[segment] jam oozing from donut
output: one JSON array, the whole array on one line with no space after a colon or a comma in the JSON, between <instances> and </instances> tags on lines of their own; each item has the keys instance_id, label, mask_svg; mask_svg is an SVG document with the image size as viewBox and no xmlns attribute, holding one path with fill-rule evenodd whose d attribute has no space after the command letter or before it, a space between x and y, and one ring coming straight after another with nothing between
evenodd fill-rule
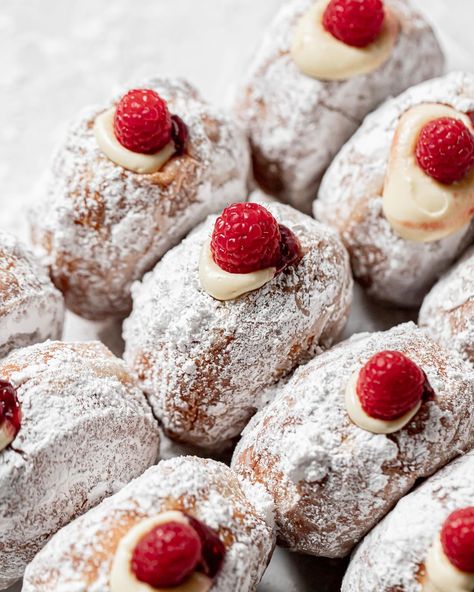
<instances>
[{"instance_id":1,"label":"jam oozing from donut","mask_svg":"<svg viewBox=\"0 0 474 592\"><path fill-rule=\"evenodd\" d=\"M245 274L273 267L280 271L289 265L294 264L301 256L301 248L298 240L291 230L279 224L270 212L260 204L254 203L236 203L225 209L216 221L211 241L211 250L214 261L222 269L230 273Z\"/></svg>"},{"instance_id":2,"label":"jam oozing from donut","mask_svg":"<svg viewBox=\"0 0 474 592\"><path fill-rule=\"evenodd\" d=\"M189 136L189 131L186 125L182 119L177 115L172 115L171 119L172 121L172 138L175 145L176 155L181 155L185 152Z\"/></svg>"},{"instance_id":3,"label":"jam oozing from donut","mask_svg":"<svg viewBox=\"0 0 474 592\"><path fill-rule=\"evenodd\" d=\"M223 543L215 532L203 523L190 516L186 516L190 524L197 533L201 541L202 549L201 558L197 569L212 579L217 575L221 568L225 557L226 550Z\"/></svg>"},{"instance_id":4,"label":"jam oozing from donut","mask_svg":"<svg viewBox=\"0 0 474 592\"><path fill-rule=\"evenodd\" d=\"M280 256L276 266L277 274L288 267L298 263L302 256L301 244L296 235L287 227L281 224L279 225L280 235Z\"/></svg>"},{"instance_id":5,"label":"jam oozing from donut","mask_svg":"<svg viewBox=\"0 0 474 592\"><path fill-rule=\"evenodd\" d=\"M1 444L7 445L12 442L20 430L21 424L21 409L15 388L8 382L0 380L0 450L4 447Z\"/></svg>"},{"instance_id":6,"label":"jam oozing from donut","mask_svg":"<svg viewBox=\"0 0 474 592\"><path fill-rule=\"evenodd\" d=\"M370 417L387 421L395 420L410 412L420 403L425 393L432 394L425 374L421 368L401 352L387 350L375 354L362 368L359 373L356 385L356 392L363 409Z\"/></svg>"},{"instance_id":7,"label":"jam oozing from donut","mask_svg":"<svg viewBox=\"0 0 474 592\"><path fill-rule=\"evenodd\" d=\"M419 135L416 146L416 157L418 164L426 174L443 184L450 185L461 180L467 175L474 165L474 136L461 120L448 117L442 117L427 123L422 129Z\"/></svg>"},{"instance_id":8,"label":"jam oozing from donut","mask_svg":"<svg viewBox=\"0 0 474 592\"><path fill-rule=\"evenodd\" d=\"M474 575L474 506L458 509L449 515L442 528L440 537L443 550L450 563L460 570Z\"/></svg>"},{"instance_id":9,"label":"jam oozing from donut","mask_svg":"<svg viewBox=\"0 0 474 592\"><path fill-rule=\"evenodd\" d=\"M143 154L154 154L163 150L172 140L175 145L176 154L180 155L184 152L188 137L188 130L186 125L179 116L170 114L166 101L157 93L150 89L134 89L125 94L117 104L114 117L114 133L121 145L131 151Z\"/></svg>"},{"instance_id":10,"label":"jam oozing from donut","mask_svg":"<svg viewBox=\"0 0 474 592\"><path fill-rule=\"evenodd\" d=\"M133 573L138 580L146 583L155 588L172 587L182 584L195 570L201 558L202 550L201 540L195 529L189 525L178 522L169 522L155 527L141 539L135 548L132 556L131 569Z\"/></svg>"},{"instance_id":11,"label":"jam oozing from donut","mask_svg":"<svg viewBox=\"0 0 474 592\"><path fill-rule=\"evenodd\" d=\"M184 584L194 572L200 572L211 579L215 578L221 568L225 555L225 546L214 531L204 524L188 515L184 514L187 522L172 521L157 525L141 538L133 551L131 562L131 571L138 580L156 588L171 588Z\"/></svg>"},{"instance_id":12,"label":"jam oozing from donut","mask_svg":"<svg viewBox=\"0 0 474 592\"><path fill-rule=\"evenodd\" d=\"M323 15L323 27L334 37L347 45L360 48L368 46L377 39L381 32L385 16L384 8L382 0L331 0L328 5Z\"/></svg>"}]
</instances>

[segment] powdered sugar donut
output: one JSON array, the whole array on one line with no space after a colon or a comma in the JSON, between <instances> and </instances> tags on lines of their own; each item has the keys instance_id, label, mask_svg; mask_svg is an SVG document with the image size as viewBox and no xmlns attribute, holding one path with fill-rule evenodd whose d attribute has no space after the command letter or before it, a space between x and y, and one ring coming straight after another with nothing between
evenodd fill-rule
<instances>
[{"instance_id":1,"label":"powdered sugar donut","mask_svg":"<svg viewBox=\"0 0 474 592\"><path fill-rule=\"evenodd\" d=\"M216 218L211 217L177 247L169 252L142 283L133 287L134 311L124 324L125 358L128 365L136 374L167 434L172 438L208 448L222 448L238 435L249 419L262 404L266 390L300 364L331 344L345 324L352 297L352 283L347 254L334 232L288 206L266 203L265 208L300 240L303 257L297 262L275 276L274 271L251 291L223 302L214 298L203 289L200 271L202 255L215 226ZM229 281L234 274L226 274L225 281Z\"/></svg>"},{"instance_id":2,"label":"powdered sugar donut","mask_svg":"<svg viewBox=\"0 0 474 592\"><path fill-rule=\"evenodd\" d=\"M244 592L254 591L270 558L274 543L274 535L271 523L271 509L264 495L258 494L251 500L247 498L234 473L222 463L193 457L182 457L162 462L100 505L59 532L37 556L26 571L23 592L68 592L73 590L111 592L156 589L136 580L127 559L133 551L133 547L123 554L124 547L130 542L130 533L144 525L142 536L159 521L193 519L193 527L198 521L202 530L210 529L219 540L213 545L214 549L223 548L219 567L213 579L202 574L202 566L197 568L200 573L192 572L182 585L172 586L171 590L226 592L233 590ZM120 571L124 588L116 586L115 569Z\"/></svg>"},{"instance_id":3,"label":"powdered sugar donut","mask_svg":"<svg viewBox=\"0 0 474 592\"><path fill-rule=\"evenodd\" d=\"M309 212L322 176L336 153L356 130L363 118L383 100L419 82L442 73L443 57L436 39L429 25L407 0L385 0L385 6L390 12L396 38L384 62L363 74L331 80L304 75L297 65L292 52L301 19L310 11L326 5L328 0L293 0L285 3L265 33L258 51L238 91L235 103L235 111L240 121L247 131L251 143L255 178L264 190L304 211ZM333 65L340 65L341 61L328 40L337 45L336 52L342 47L352 53L358 51L335 40L325 31L320 31L320 51L315 53L318 58L333 59ZM359 50L359 57L365 50Z\"/></svg>"},{"instance_id":4,"label":"powdered sugar donut","mask_svg":"<svg viewBox=\"0 0 474 592\"><path fill-rule=\"evenodd\" d=\"M166 99L169 109L184 121L190 134L187 147L182 155L172 149L158 171L151 173L138 173L117 164L102 150L107 146L113 159L123 149L108 127L109 106L117 104L118 96L107 106L88 108L71 127L64 142L59 148L31 216L32 238L51 270L53 280L65 295L67 306L80 315L93 319L126 314L130 307L130 286L155 264L160 257L206 216L231 202L245 198L249 162L248 149L244 137L228 116L206 103L192 86L185 81L156 78L143 83L139 88L150 89ZM145 157L145 169L153 155L125 150L125 159L132 160L132 168ZM96 136L99 130L102 135L101 146Z\"/></svg>"},{"instance_id":5,"label":"powdered sugar donut","mask_svg":"<svg viewBox=\"0 0 474 592\"><path fill-rule=\"evenodd\" d=\"M421 241L405 238L397 232L387 218L384 201L394 150L401 144L400 137L413 129L413 122L402 132L402 123L407 115L420 107L438 110L442 113L461 118L470 126L466 114L474 110L474 75L459 72L415 86L382 106L367 118L359 130L343 148L337 156L323 179L314 208L316 218L338 230L350 254L354 275L370 294L381 300L403 306L418 306L433 283L461 253L474 235L474 226L467 218L461 228L457 224L453 230L436 241L422 236ZM425 174L423 179L416 178L414 184L429 182L429 189L419 191L428 195L440 193L443 201L448 187L434 182ZM428 215L426 222L413 226L419 233L430 226ZM474 194L472 171L469 180L470 200ZM406 195L405 186L397 195Z\"/></svg>"},{"instance_id":6,"label":"powdered sugar donut","mask_svg":"<svg viewBox=\"0 0 474 592\"><path fill-rule=\"evenodd\" d=\"M474 247L471 247L457 264L443 276L426 297L421 308L419 318L419 325L425 329L431 337L445 346L458 351L468 360L474 364Z\"/></svg>"},{"instance_id":7,"label":"powdered sugar donut","mask_svg":"<svg viewBox=\"0 0 474 592\"><path fill-rule=\"evenodd\" d=\"M14 236L4 231L0 231L0 357L4 356L15 348L47 340L51 338L56 339L60 337L62 331L64 312L64 302L61 294L53 285L45 270L34 257L32 253Z\"/></svg>"},{"instance_id":8,"label":"powdered sugar donut","mask_svg":"<svg viewBox=\"0 0 474 592\"><path fill-rule=\"evenodd\" d=\"M156 460L159 446L158 428L145 398L125 369L124 364L99 343L74 343L49 342L16 351L0 363L0 409L7 412L5 417L0 417L0 589L4 589L21 576L26 565L56 531L140 474ZM2 398L13 390L18 403L16 416L8 412L8 405L13 408L12 398Z\"/></svg>"},{"instance_id":9,"label":"powdered sugar donut","mask_svg":"<svg viewBox=\"0 0 474 592\"><path fill-rule=\"evenodd\" d=\"M424 483L412 493L398 502L397 506L370 532L355 551L342 585L342 592L394 592L422 592L427 584L428 577L426 565L431 548L442 527L443 523L451 512L474 504L474 454L472 452L454 461ZM455 583L447 589L451 592L459 592Z\"/></svg>"},{"instance_id":10,"label":"powdered sugar donut","mask_svg":"<svg viewBox=\"0 0 474 592\"><path fill-rule=\"evenodd\" d=\"M391 508L415 483L418 478L428 476L474 443L474 424L472 414L473 388L473 371L459 356L453 356L431 340L410 322L383 333L357 335L298 369L269 405L257 414L246 428L235 452L232 465L239 475L265 487L275 501L278 533L281 542L296 551L330 557L343 557ZM434 391L434 396L423 397L413 412L393 422L374 421L364 409L355 409L352 397L354 376L360 376L371 356L387 350L402 353L415 363ZM405 398L400 387L395 389L395 400Z\"/></svg>"}]
</instances>

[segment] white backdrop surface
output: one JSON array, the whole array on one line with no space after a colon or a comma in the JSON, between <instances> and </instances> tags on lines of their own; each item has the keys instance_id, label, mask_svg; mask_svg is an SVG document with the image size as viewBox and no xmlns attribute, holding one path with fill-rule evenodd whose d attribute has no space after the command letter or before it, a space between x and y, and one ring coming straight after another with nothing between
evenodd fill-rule
<instances>
[{"instance_id":1,"label":"white backdrop surface","mask_svg":"<svg viewBox=\"0 0 474 592\"><path fill-rule=\"evenodd\" d=\"M26 236L25 209L34 196L35 186L68 122L84 105L105 99L116 86L156 74L184 76L199 87L207 98L222 105L226 105L233 86L251 56L262 30L283 0L63 0L0 0L0 226ZM448 56L447 69L474 69L474 0L416 0L419 7L434 24ZM339 588L340 564L292 555L283 551L277 551L258 592L336 592ZM410 314L384 310L370 303L358 292L346 335L357 331L384 328L408 318ZM101 338L119 354L120 348L120 327L99 325L81 321L69 315L65 337L69 339ZM164 453L173 454L174 450L168 446Z\"/></svg>"}]
</instances>

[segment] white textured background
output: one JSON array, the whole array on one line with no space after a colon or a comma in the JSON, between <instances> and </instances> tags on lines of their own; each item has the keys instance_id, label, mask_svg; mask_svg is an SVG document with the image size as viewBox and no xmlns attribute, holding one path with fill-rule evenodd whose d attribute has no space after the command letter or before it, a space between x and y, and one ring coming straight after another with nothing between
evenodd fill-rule
<instances>
[{"instance_id":1,"label":"white textured background","mask_svg":"<svg viewBox=\"0 0 474 592\"><path fill-rule=\"evenodd\" d=\"M200 88L206 98L225 105L234 83L250 58L261 32L282 0L0 0L0 226L22 234L26 232L24 211L34 194L35 186L68 122L83 105L106 98L116 85L158 73L186 77ZM448 55L448 68L474 69L474 0L417 0L417 4L434 24ZM334 592L340 588L331 562L320 562L311 558L300 558L280 551L276 555L259 590L263 592ZM394 312L389 313L370 305L359 295L347 332L382 328L401 320L405 315ZM117 349L119 328L103 328L68 317L67 338L84 338L98 335Z\"/></svg>"}]
</instances>

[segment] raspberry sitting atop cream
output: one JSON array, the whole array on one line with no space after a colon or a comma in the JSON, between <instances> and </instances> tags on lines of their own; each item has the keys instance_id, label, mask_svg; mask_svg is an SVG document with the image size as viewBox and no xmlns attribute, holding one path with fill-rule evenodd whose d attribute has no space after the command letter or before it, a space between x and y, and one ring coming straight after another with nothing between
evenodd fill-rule
<instances>
[{"instance_id":1,"label":"raspberry sitting atop cream","mask_svg":"<svg viewBox=\"0 0 474 592\"><path fill-rule=\"evenodd\" d=\"M155 91L144 89L138 89L130 91L122 97L115 108L111 108L97 117L94 126L94 132L98 145L103 152L111 161L120 166L135 173L148 174L158 172L170 159L175 154L179 155L184 151L188 136L187 128L183 121L178 116L170 114L166 103Z\"/></svg>"},{"instance_id":2,"label":"raspberry sitting atop cream","mask_svg":"<svg viewBox=\"0 0 474 592\"><path fill-rule=\"evenodd\" d=\"M410 422L420 409L425 391L429 388L424 372L411 360L402 353L397 351L384 351L376 354L358 371L353 374L347 385L345 395L346 408L349 416L353 423L365 430L377 434L389 434L399 431Z\"/></svg>"},{"instance_id":3,"label":"raspberry sitting atop cream","mask_svg":"<svg viewBox=\"0 0 474 592\"><path fill-rule=\"evenodd\" d=\"M466 131L465 135L468 139L474 132L472 122L468 116L448 106L439 104L422 104L407 111L400 120L394 138L383 193L383 213L396 233L405 239L420 242L428 242L442 239L467 225L474 215L474 166L463 158L466 148L462 152L456 153L460 138L453 133L457 130ZM441 133L445 133L446 143L442 144ZM471 147L474 162L474 138ZM431 137L426 137L425 130L431 133ZM423 141L429 145L420 146ZM437 159L436 151L441 151ZM436 171L441 165L443 170ZM453 138L454 145L449 144ZM462 169L457 171L461 163ZM441 182L437 177L446 181Z\"/></svg>"},{"instance_id":4,"label":"raspberry sitting atop cream","mask_svg":"<svg viewBox=\"0 0 474 592\"><path fill-rule=\"evenodd\" d=\"M399 33L399 25L395 16L388 8L384 8L380 0L368 0L356 3L355 10L351 5L351 0L317 0L311 8L301 19L296 28L291 53L293 60L303 74L320 80L344 80L360 75L369 73L379 68L391 55Z\"/></svg>"},{"instance_id":5,"label":"raspberry sitting atop cream","mask_svg":"<svg viewBox=\"0 0 474 592\"><path fill-rule=\"evenodd\" d=\"M275 275L301 259L301 248L297 238L290 229L278 223L267 209L256 203L237 203L226 208L216 221L211 240L203 245L199 265L199 275L201 286L210 296L220 301L231 300L261 287L271 280Z\"/></svg>"}]
</instances>

